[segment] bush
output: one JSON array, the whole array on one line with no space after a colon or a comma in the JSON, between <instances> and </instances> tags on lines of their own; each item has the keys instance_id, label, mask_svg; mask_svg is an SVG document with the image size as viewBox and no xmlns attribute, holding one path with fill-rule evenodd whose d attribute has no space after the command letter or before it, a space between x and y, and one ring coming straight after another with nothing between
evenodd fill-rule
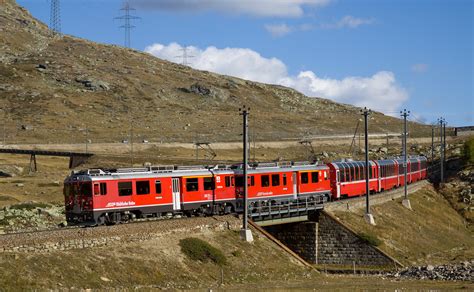
<instances>
[{"instance_id":1,"label":"bush","mask_svg":"<svg viewBox=\"0 0 474 292\"><path fill-rule=\"evenodd\" d=\"M472 138L465 142L464 148L463 155L465 159L468 163L474 163L474 138Z\"/></svg>"},{"instance_id":2,"label":"bush","mask_svg":"<svg viewBox=\"0 0 474 292\"><path fill-rule=\"evenodd\" d=\"M214 247L208 243L200 239L196 238L187 238L180 240L179 244L183 253L187 255L190 259L194 260L198 260L204 262L206 262L210 260L217 264L221 266L226 264L226 258L224 254L218 249Z\"/></svg>"},{"instance_id":3,"label":"bush","mask_svg":"<svg viewBox=\"0 0 474 292\"><path fill-rule=\"evenodd\" d=\"M377 238L377 236L370 234L362 233L358 234L358 235L361 240L367 244L368 244L372 246L378 246L382 244L382 242L381 240Z\"/></svg>"}]
</instances>

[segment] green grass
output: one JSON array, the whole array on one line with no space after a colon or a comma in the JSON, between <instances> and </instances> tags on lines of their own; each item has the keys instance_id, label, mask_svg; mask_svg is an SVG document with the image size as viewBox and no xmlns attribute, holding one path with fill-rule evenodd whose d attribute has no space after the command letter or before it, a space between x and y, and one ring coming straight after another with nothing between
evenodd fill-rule
<instances>
[{"instance_id":1,"label":"green grass","mask_svg":"<svg viewBox=\"0 0 474 292\"><path fill-rule=\"evenodd\" d=\"M367 233L359 233L358 235L362 241L372 246L378 246L382 244L382 241L375 235Z\"/></svg>"},{"instance_id":2,"label":"green grass","mask_svg":"<svg viewBox=\"0 0 474 292\"><path fill-rule=\"evenodd\" d=\"M463 155L467 163L474 163L474 138L470 138L469 140L465 142L464 148Z\"/></svg>"},{"instance_id":3,"label":"green grass","mask_svg":"<svg viewBox=\"0 0 474 292\"><path fill-rule=\"evenodd\" d=\"M46 208L50 206L49 204L36 202L25 202L27 203L23 203L10 206L10 209L23 210L32 210L38 208Z\"/></svg>"},{"instance_id":4,"label":"green grass","mask_svg":"<svg viewBox=\"0 0 474 292\"><path fill-rule=\"evenodd\" d=\"M196 238L187 238L180 240L179 244L183 253L187 255L190 259L198 261L206 262L210 260L220 266L224 266L227 262L226 258L222 251L214 247L208 243L200 239Z\"/></svg>"}]
</instances>

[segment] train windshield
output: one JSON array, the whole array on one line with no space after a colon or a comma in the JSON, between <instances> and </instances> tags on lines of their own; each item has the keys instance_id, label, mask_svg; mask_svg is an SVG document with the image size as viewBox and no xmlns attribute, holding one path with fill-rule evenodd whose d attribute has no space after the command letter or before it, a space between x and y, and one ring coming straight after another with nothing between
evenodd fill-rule
<instances>
[{"instance_id":1,"label":"train windshield","mask_svg":"<svg viewBox=\"0 0 474 292\"><path fill-rule=\"evenodd\" d=\"M73 183L65 184L64 189L64 195L69 196L75 197L78 196L91 197L92 195L92 183L90 182L82 182L78 183L77 182Z\"/></svg>"}]
</instances>

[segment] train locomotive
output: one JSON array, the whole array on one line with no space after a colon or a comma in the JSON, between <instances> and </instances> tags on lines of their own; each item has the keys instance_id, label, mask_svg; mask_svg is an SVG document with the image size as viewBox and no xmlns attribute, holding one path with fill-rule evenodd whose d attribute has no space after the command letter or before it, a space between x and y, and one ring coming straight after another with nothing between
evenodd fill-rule
<instances>
[{"instance_id":1,"label":"train locomotive","mask_svg":"<svg viewBox=\"0 0 474 292\"><path fill-rule=\"evenodd\" d=\"M199 166L154 166L143 168L93 169L74 171L64 180L64 191L66 218L69 224L99 225L126 222L137 218L156 217L180 214L188 216L199 215L217 215L243 212L243 193L244 181L242 165L239 165L218 165L209 167ZM257 206L269 204L283 204L293 200L302 200L319 201L338 200L365 194L365 162L357 161L343 161L325 164L289 162L283 163L251 163L248 168L248 206ZM405 184L403 162L399 159L370 161L369 176L369 188L372 194L399 187ZM427 160L423 155L409 158L407 165L407 183L425 179L427 174Z\"/></svg>"}]
</instances>

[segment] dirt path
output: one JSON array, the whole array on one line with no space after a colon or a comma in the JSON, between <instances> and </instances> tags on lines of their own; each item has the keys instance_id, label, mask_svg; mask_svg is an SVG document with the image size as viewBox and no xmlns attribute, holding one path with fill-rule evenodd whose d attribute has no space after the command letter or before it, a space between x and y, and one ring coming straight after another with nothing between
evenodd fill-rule
<instances>
[{"instance_id":1,"label":"dirt path","mask_svg":"<svg viewBox=\"0 0 474 292\"><path fill-rule=\"evenodd\" d=\"M8 144L6 145L0 145L3 148L26 149L33 149L59 151L59 150L66 151L86 152L86 144ZM131 144L119 143L92 143L87 145L87 151L95 153L113 153L118 154L130 152ZM174 148L195 149L194 143L161 143L152 142L148 143L133 143L134 151L144 151L154 147L163 148ZM342 139L338 136L327 137L311 140L312 146L324 146L347 145L351 144L352 139L347 137ZM255 148L270 148L281 149L290 147L301 146L298 140L287 140L285 141L269 141L255 142ZM212 148L218 150L242 149L242 142L223 142L221 143L211 143ZM381 146L386 145L387 138L371 138L369 142L371 147L376 146ZM431 137L425 138L408 139L408 144L426 144L431 143ZM389 138L389 143L400 145L400 138ZM359 143L357 137L356 144Z\"/></svg>"}]
</instances>

